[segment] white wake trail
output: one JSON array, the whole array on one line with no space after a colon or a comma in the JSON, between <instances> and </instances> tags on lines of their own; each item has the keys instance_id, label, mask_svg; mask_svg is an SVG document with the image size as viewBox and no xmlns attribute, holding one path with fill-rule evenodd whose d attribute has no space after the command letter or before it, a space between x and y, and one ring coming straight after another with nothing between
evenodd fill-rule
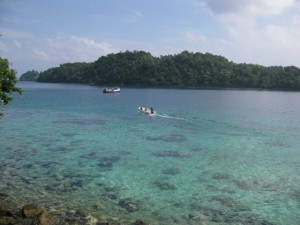
<instances>
[{"instance_id":1,"label":"white wake trail","mask_svg":"<svg viewBox=\"0 0 300 225\"><path fill-rule=\"evenodd\" d=\"M157 114L154 116L158 116L163 118L172 119L181 120L185 120L186 122L186 119L178 117L171 116L166 114Z\"/></svg>"}]
</instances>

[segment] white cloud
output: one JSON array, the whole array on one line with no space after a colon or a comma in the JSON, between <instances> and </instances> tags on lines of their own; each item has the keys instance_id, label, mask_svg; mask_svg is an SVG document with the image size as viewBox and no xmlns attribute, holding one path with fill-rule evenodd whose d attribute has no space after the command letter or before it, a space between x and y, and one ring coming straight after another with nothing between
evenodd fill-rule
<instances>
[{"instance_id":1,"label":"white cloud","mask_svg":"<svg viewBox=\"0 0 300 225\"><path fill-rule=\"evenodd\" d=\"M300 38L300 17L298 13L300 8L299 1L293 0L238 0L193 0L203 9L209 10L210 14L214 17L227 32L227 38L225 35L222 40L217 40L208 39L210 51L214 53L222 51L223 55L236 62L244 62L261 64L266 65L295 65L300 66L297 58L299 58L300 46L299 42Z\"/></svg>"},{"instance_id":2,"label":"white cloud","mask_svg":"<svg viewBox=\"0 0 300 225\"><path fill-rule=\"evenodd\" d=\"M155 42L152 46L148 46L150 52L154 55L158 56L162 55L175 54L182 52L183 50L187 50L193 52L199 51L201 52L205 51L203 52L209 51L210 44L212 43L203 32L199 29L189 28L191 29L177 30L172 32L172 36L170 36L166 38L161 39L159 42ZM148 50L146 49L144 48L144 50Z\"/></svg>"},{"instance_id":3,"label":"white cloud","mask_svg":"<svg viewBox=\"0 0 300 225\"><path fill-rule=\"evenodd\" d=\"M6 46L3 42L0 42L0 48L1 52L8 52L8 48Z\"/></svg>"},{"instance_id":4,"label":"white cloud","mask_svg":"<svg viewBox=\"0 0 300 225\"><path fill-rule=\"evenodd\" d=\"M59 35L55 37L48 37L44 39L39 40L41 45L49 55L51 59L56 61L60 60L60 63L68 62L83 61L92 61L96 60L99 56L104 55L113 50L109 44L100 42L96 42L95 40L83 37L71 36Z\"/></svg>"},{"instance_id":5,"label":"white cloud","mask_svg":"<svg viewBox=\"0 0 300 225\"><path fill-rule=\"evenodd\" d=\"M193 0L196 2L201 2L200 6L205 7L211 10L214 14L218 14L220 15L224 14L228 14L248 16L261 16L278 15L284 10L294 6L295 4L295 0L237 0L221 0L223 1L217 0Z\"/></svg>"},{"instance_id":6,"label":"white cloud","mask_svg":"<svg viewBox=\"0 0 300 225\"><path fill-rule=\"evenodd\" d=\"M256 0L251 2L246 9L251 15L262 16L277 15L281 13L285 10L294 6L294 0L274 0L270 1L262 0Z\"/></svg>"},{"instance_id":7,"label":"white cloud","mask_svg":"<svg viewBox=\"0 0 300 225\"><path fill-rule=\"evenodd\" d=\"M98 44L95 40L81 37L72 36L70 39L72 47L73 46L77 46L77 48L72 48L76 51L74 52L79 52L87 58L89 58L91 54L94 55L101 55L110 53L115 51L109 43L103 42L98 42Z\"/></svg>"},{"instance_id":8,"label":"white cloud","mask_svg":"<svg viewBox=\"0 0 300 225\"><path fill-rule=\"evenodd\" d=\"M46 52L49 57L47 60L53 61L59 64L67 62L80 62L84 61L87 62L91 62L97 60L100 56L105 55L112 52L116 52L112 45L106 42L97 42L96 40L84 37L60 35L56 37L52 38L39 39L39 46Z\"/></svg>"},{"instance_id":9,"label":"white cloud","mask_svg":"<svg viewBox=\"0 0 300 225\"><path fill-rule=\"evenodd\" d=\"M14 45L18 48L21 49L22 47L21 43L17 41L14 41Z\"/></svg>"},{"instance_id":10,"label":"white cloud","mask_svg":"<svg viewBox=\"0 0 300 225\"><path fill-rule=\"evenodd\" d=\"M223 1L217 0L193 0L196 2L198 6L207 8L216 14L227 14L239 12L247 5L248 0L238 0L240 1L232 0L221 0Z\"/></svg>"},{"instance_id":11,"label":"white cloud","mask_svg":"<svg viewBox=\"0 0 300 225\"><path fill-rule=\"evenodd\" d=\"M55 37L38 37L25 32L6 29L4 33L6 37L0 42L0 49L3 54L2 57L5 57L12 61L15 66L18 66L19 75L31 69L44 70L54 66L57 66L63 63L72 62L92 62L96 60L101 56L113 52L118 52L110 43L103 41L97 41L93 39L85 37L71 36L64 34L60 34Z\"/></svg>"},{"instance_id":12,"label":"white cloud","mask_svg":"<svg viewBox=\"0 0 300 225\"><path fill-rule=\"evenodd\" d=\"M188 43L201 44L207 44L208 41L206 36L200 31L195 29L189 29L191 30L187 30L183 32L183 36L184 40L188 42Z\"/></svg>"},{"instance_id":13,"label":"white cloud","mask_svg":"<svg viewBox=\"0 0 300 225\"><path fill-rule=\"evenodd\" d=\"M277 45L283 49L284 50L286 49L290 51L295 51L296 49L299 53L300 51L300 41L299 43L300 37L300 30L287 27L285 27L274 25L269 25L265 31L265 33L269 41L270 45Z\"/></svg>"},{"instance_id":14,"label":"white cloud","mask_svg":"<svg viewBox=\"0 0 300 225\"><path fill-rule=\"evenodd\" d=\"M34 37L33 35L28 32L17 30L7 28L3 27L0 27L1 32L2 36L2 38L9 39L13 39L11 40L18 39L29 39Z\"/></svg>"},{"instance_id":15,"label":"white cloud","mask_svg":"<svg viewBox=\"0 0 300 225\"><path fill-rule=\"evenodd\" d=\"M300 15L294 15L292 18L292 25L299 27L300 27Z\"/></svg>"},{"instance_id":16,"label":"white cloud","mask_svg":"<svg viewBox=\"0 0 300 225\"><path fill-rule=\"evenodd\" d=\"M140 11L136 10L131 10L129 14L127 15L125 20L127 20L125 21L131 23L139 21L142 17L142 13Z\"/></svg>"},{"instance_id":17,"label":"white cloud","mask_svg":"<svg viewBox=\"0 0 300 225\"><path fill-rule=\"evenodd\" d=\"M42 49L35 47L33 47L33 52L36 57L41 59L44 60L49 60L50 56L49 58L49 55L45 53Z\"/></svg>"}]
</instances>

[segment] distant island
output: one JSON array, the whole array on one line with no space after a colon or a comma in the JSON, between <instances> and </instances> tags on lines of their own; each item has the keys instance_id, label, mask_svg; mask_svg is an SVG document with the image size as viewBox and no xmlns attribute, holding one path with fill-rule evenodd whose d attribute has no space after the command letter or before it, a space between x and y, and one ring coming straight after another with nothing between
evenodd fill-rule
<instances>
[{"instance_id":1,"label":"distant island","mask_svg":"<svg viewBox=\"0 0 300 225\"><path fill-rule=\"evenodd\" d=\"M156 57L145 51L125 51L127 52L114 53L103 56L94 62L90 63L81 62L75 63L68 63L40 72L36 78L36 82L75 83L90 83L102 85L123 85L143 87L166 87L189 88L257 88L287 90L300 90L300 69L294 66L272 66L268 67L254 64L236 63L230 61L224 57L215 55L208 53L192 53L185 50L179 54ZM26 73L19 79L26 80Z\"/></svg>"},{"instance_id":2,"label":"distant island","mask_svg":"<svg viewBox=\"0 0 300 225\"><path fill-rule=\"evenodd\" d=\"M22 74L22 75L19 80L24 81L36 81L39 76L39 72L34 70L30 70L32 71L27 71L26 73Z\"/></svg>"}]
</instances>

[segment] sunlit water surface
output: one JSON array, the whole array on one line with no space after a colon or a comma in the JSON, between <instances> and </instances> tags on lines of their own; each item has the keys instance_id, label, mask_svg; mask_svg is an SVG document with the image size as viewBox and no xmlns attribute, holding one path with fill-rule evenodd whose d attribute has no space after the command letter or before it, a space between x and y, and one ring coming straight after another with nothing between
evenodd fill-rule
<instances>
[{"instance_id":1,"label":"sunlit water surface","mask_svg":"<svg viewBox=\"0 0 300 225\"><path fill-rule=\"evenodd\" d=\"M4 110L4 118L0 120L0 191L18 196L26 201L34 201L46 208L79 208L89 211L92 215L101 219L112 217L125 221L133 221L137 219L146 219L155 224L267 224L300 225L300 92L285 92L246 90L190 90L122 88L121 94L102 94L102 87L83 85L49 84L29 82L21 82L17 84L24 89L23 96L15 96L14 101ZM159 115L151 117L138 113L138 106L153 106Z\"/></svg>"}]
</instances>

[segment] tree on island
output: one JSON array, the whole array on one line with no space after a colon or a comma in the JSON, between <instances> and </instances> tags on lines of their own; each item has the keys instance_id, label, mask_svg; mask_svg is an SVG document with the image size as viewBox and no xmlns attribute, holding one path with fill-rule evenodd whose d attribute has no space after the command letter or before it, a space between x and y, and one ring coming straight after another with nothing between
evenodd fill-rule
<instances>
[{"instance_id":1,"label":"tree on island","mask_svg":"<svg viewBox=\"0 0 300 225\"><path fill-rule=\"evenodd\" d=\"M32 71L27 71L26 73L22 74L19 80L22 81L36 81L39 76L39 72L35 70L30 70Z\"/></svg>"},{"instance_id":2,"label":"tree on island","mask_svg":"<svg viewBox=\"0 0 300 225\"><path fill-rule=\"evenodd\" d=\"M1 111L3 109L4 105L6 105L13 100L13 99L12 95L14 91L20 94L23 93L21 89L15 86L15 85L17 81L16 72L13 70L9 68L9 62L7 59L3 58L0 57L0 118L4 115Z\"/></svg>"}]
</instances>

